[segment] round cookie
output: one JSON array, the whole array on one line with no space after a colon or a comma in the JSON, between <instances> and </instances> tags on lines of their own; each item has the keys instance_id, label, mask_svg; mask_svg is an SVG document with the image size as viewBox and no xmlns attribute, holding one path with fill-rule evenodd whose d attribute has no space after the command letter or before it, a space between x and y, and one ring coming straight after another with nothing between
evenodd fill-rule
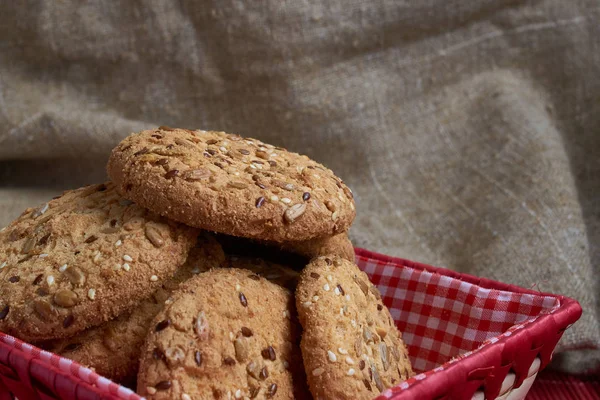
<instances>
[{"instance_id":1,"label":"round cookie","mask_svg":"<svg viewBox=\"0 0 600 400\"><path fill-rule=\"evenodd\" d=\"M412 375L412 370L404 343L386 306L382 302L379 292L369 281L367 275L351 262L335 256L327 257L323 256L313 260L303 271L296 292L296 301L299 319L303 328L301 346L309 387L315 399L372 399L390 387L398 384Z\"/></svg>"},{"instance_id":2,"label":"round cookie","mask_svg":"<svg viewBox=\"0 0 600 400\"><path fill-rule=\"evenodd\" d=\"M316 257L326 255L336 255L352 262L355 262L355 255L354 248L346 232L332 236L317 238L305 241L290 241L279 244L269 242L266 244L277 246L282 250L301 255L309 259L310 260Z\"/></svg>"},{"instance_id":3,"label":"round cookie","mask_svg":"<svg viewBox=\"0 0 600 400\"><path fill-rule=\"evenodd\" d=\"M28 209L0 233L0 330L28 341L53 339L71 336L89 327L98 325L132 308L150 294L184 262L190 249L196 241L197 230L165 219L142 208L119 196L111 182L69 191L36 209Z\"/></svg>"},{"instance_id":4,"label":"round cookie","mask_svg":"<svg viewBox=\"0 0 600 400\"><path fill-rule=\"evenodd\" d=\"M107 171L123 196L149 209L192 226L236 236L281 242L307 240L323 236L330 236L347 230L355 216L354 200L350 190L332 171L304 156L259 141L221 132L193 131L163 127L155 130L149 130L127 137L114 149L108 162Z\"/></svg>"},{"instance_id":5,"label":"round cookie","mask_svg":"<svg viewBox=\"0 0 600 400\"><path fill-rule=\"evenodd\" d=\"M130 312L122 314L116 319L106 322L99 326L91 328L71 338L57 340L40 344L43 348L92 368L99 374L116 382L130 383L134 381L138 371L139 361L145 340L153 319L163 307L171 292L188 279L201 272L221 266L226 259L220 244L209 234L203 233L199 236L197 246L191 250L185 264L178 269L174 277L168 280L151 296L143 301Z\"/></svg>"},{"instance_id":6,"label":"round cookie","mask_svg":"<svg viewBox=\"0 0 600 400\"><path fill-rule=\"evenodd\" d=\"M138 376L138 392L150 399L166 399L261 398L294 399L294 378L289 370L300 362L300 352L297 346L298 327L293 318L294 308L294 299L289 291L246 270L224 268L212 270L194 277L186 282L174 293L173 298L153 321L153 326L147 338Z\"/></svg>"}]
</instances>

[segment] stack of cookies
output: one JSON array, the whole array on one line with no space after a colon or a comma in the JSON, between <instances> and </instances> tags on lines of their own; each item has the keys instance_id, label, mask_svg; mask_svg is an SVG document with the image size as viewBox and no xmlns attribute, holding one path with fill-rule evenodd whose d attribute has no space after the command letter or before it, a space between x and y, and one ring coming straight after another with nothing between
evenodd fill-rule
<instances>
[{"instance_id":1,"label":"stack of cookies","mask_svg":"<svg viewBox=\"0 0 600 400\"><path fill-rule=\"evenodd\" d=\"M74 360L118 382L137 388L139 394L154 399L306 399L371 399L413 374L403 341L379 293L354 263L354 251L346 233L356 215L352 192L333 172L307 157L259 141L230 134L162 127L128 136L113 150L107 168L111 181L67 192L36 209L29 209L0 232L0 330Z\"/></svg>"}]
</instances>

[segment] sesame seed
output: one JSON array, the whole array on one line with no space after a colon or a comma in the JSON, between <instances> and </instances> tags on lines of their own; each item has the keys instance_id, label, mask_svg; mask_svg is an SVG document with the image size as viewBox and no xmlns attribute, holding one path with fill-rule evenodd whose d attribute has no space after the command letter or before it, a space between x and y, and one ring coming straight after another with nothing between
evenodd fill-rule
<instances>
[{"instance_id":1,"label":"sesame seed","mask_svg":"<svg viewBox=\"0 0 600 400\"><path fill-rule=\"evenodd\" d=\"M319 296L315 296L317 295L313 296L312 300L315 302L319 300Z\"/></svg>"},{"instance_id":2,"label":"sesame seed","mask_svg":"<svg viewBox=\"0 0 600 400\"><path fill-rule=\"evenodd\" d=\"M355 320L351 320L351 324L354 328L355 326L356 328L357 324Z\"/></svg>"},{"instance_id":3,"label":"sesame seed","mask_svg":"<svg viewBox=\"0 0 600 400\"><path fill-rule=\"evenodd\" d=\"M118 247L122 245L122 241L121 240L118 240L115 242L115 246Z\"/></svg>"},{"instance_id":4,"label":"sesame seed","mask_svg":"<svg viewBox=\"0 0 600 400\"><path fill-rule=\"evenodd\" d=\"M347 301L350 301L350 296L351 295L347 294L346 293L345 298Z\"/></svg>"},{"instance_id":5,"label":"sesame seed","mask_svg":"<svg viewBox=\"0 0 600 400\"><path fill-rule=\"evenodd\" d=\"M346 363L351 364L351 365L355 363L354 362L352 358L348 356L345 359Z\"/></svg>"},{"instance_id":6,"label":"sesame seed","mask_svg":"<svg viewBox=\"0 0 600 400\"><path fill-rule=\"evenodd\" d=\"M347 375L351 376L354 375L355 371L353 368L351 368L347 371Z\"/></svg>"},{"instance_id":7,"label":"sesame seed","mask_svg":"<svg viewBox=\"0 0 600 400\"><path fill-rule=\"evenodd\" d=\"M123 260L127 262L132 262L133 260L134 259L130 256L126 254L126 255L123 256Z\"/></svg>"},{"instance_id":8,"label":"sesame seed","mask_svg":"<svg viewBox=\"0 0 600 400\"><path fill-rule=\"evenodd\" d=\"M340 308L340 315L343 316L344 314L344 309L342 308Z\"/></svg>"},{"instance_id":9,"label":"sesame seed","mask_svg":"<svg viewBox=\"0 0 600 400\"><path fill-rule=\"evenodd\" d=\"M329 291L330 289L329 283L328 285L327 283L323 286L323 290L325 291Z\"/></svg>"},{"instance_id":10,"label":"sesame seed","mask_svg":"<svg viewBox=\"0 0 600 400\"><path fill-rule=\"evenodd\" d=\"M219 147L219 149L223 152L227 152L227 148L223 146Z\"/></svg>"},{"instance_id":11,"label":"sesame seed","mask_svg":"<svg viewBox=\"0 0 600 400\"><path fill-rule=\"evenodd\" d=\"M287 204L291 203L291 199L287 198L282 198L281 200L282 202Z\"/></svg>"},{"instance_id":12,"label":"sesame seed","mask_svg":"<svg viewBox=\"0 0 600 400\"><path fill-rule=\"evenodd\" d=\"M346 349L342 348L338 348L338 352L341 354L348 354L348 351Z\"/></svg>"},{"instance_id":13,"label":"sesame seed","mask_svg":"<svg viewBox=\"0 0 600 400\"><path fill-rule=\"evenodd\" d=\"M183 393L181 397L181 400L191 400L191 398L188 394L184 393Z\"/></svg>"},{"instance_id":14,"label":"sesame seed","mask_svg":"<svg viewBox=\"0 0 600 400\"><path fill-rule=\"evenodd\" d=\"M235 398L238 399L242 397L242 393L240 389L238 389L235 393Z\"/></svg>"},{"instance_id":15,"label":"sesame seed","mask_svg":"<svg viewBox=\"0 0 600 400\"><path fill-rule=\"evenodd\" d=\"M7 264L6 260L5 263L4 261L1 265L0 263L0 270L4 268Z\"/></svg>"},{"instance_id":16,"label":"sesame seed","mask_svg":"<svg viewBox=\"0 0 600 400\"><path fill-rule=\"evenodd\" d=\"M101 255L102 254L98 251L97 250L94 254L94 256L93 261L96 262L100 259Z\"/></svg>"},{"instance_id":17,"label":"sesame seed","mask_svg":"<svg viewBox=\"0 0 600 400\"><path fill-rule=\"evenodd\" d=\"M240 291L241 287L239 284L238 285L237 283L235 287L237 291Z\"/></svg>"},{"instance_id":18,"label":"sesame seed","mask_svg":"<svg viewBox=\"0 0 600 400\"><path fill-rule=\"evenodd\" d=\"M338 287L336 287L334 288L334 292L336 295L340 295L341 293Z\"/></svg>"},{"instance_id":19,"label":"sesame seed","mask_svg":"<svg viewBox=\"0 0 600 400\"><path fill-rule=\"evenodd\" d=\"M274 202L278 201L279 199L279 197L275 195L274 195L270 197L270 200Z\"/></svg>"},{"instance_id":20,"label":"sesame seed","mask_svg":"<svg viewBox=\"0 0 600 400\"><path fill-rule=\"evenodd\" d=\"M96 291L95 289L91 288L88 291L87 295L90 300L94 300L95 299Z\"/></svg>"},{"instance_id":21,"label":"sesame seed","mask_svg":"<svg viewBox=\"0 0 600 400\"><path fill-rule=\"evenodd\" d=\"M68 265L66 264L62 265L61 268L60 266L58 270L60 271L58 272L63 272L67 269Z\"/></svg>"},{"instance_id":22,"label":"sesame seed","mask_svg":"<svg viewBox=\"0 0 600 400\"><path fill-rule=\"evenodd\" d=\"M152 395L156 394L157 390L153 387L148 386L147 388L146 386L146 389L147 393Z\"/></svg>"},{"instance_id":23,"label":"sesame seed","mask_svg":"<svg viewBox=\"0 0 600 400\"><path fill-rule=\"evenodd\" d=\"M289 314L290 315L288 310L284 310L283 313L283 317L285 318L289 318Z\"/></svg>"},{"instance_id":24,"label":"sesame seed","mask_svg":"<svg viewBox=\"0 0 600 400\"><path fill-rule=\"evenodd\" d=\"M312 302L311 301L307 301L303 303L303 306L308 308L312 306Z\"/></svg>"},{"instance_id":25,"label":"sesame seed","mask_svg":"<svg viewBox=\"0 0 600 400\"><path fill-rule=\"evenodd\" d=\"M256 165L252 164L250 164L250 167L253 169L257 169Z\"/></svg>"},{"instance_id":26,"label":"sesame seed","mask_svg":"<svg viewBox=\"0 0 600 400\"><path fill-rule=\"evenodd\" d=\"M332 351L328 350L327 352L329 361L334 362L338 361L337 360L337 356Z\"/></svg>"},{"instance_id":27,"label":"sesame seed","mask_svg":"<svg viewBox=\"0 0 600 400\"><path fill-rule=\"evenodd\" d=\"M46 280L48 285L51 286L54 284L55 280L54 276L50 275L49 275Z\"/></svg>"},{"instance_id":28,"label":"sesame seed","mask_svg":"<svg viewBox=\"0 0 600 400\"><path fill-rule=\"evenodd\" d=\"M327 279L329 282L333 282L333 279L331 275L327 275Z\"/></svg>"},{"instance_id":29,"label":"sesame seed","mask_svg":"<svg viewBox=\"0 0 600 400\"><path fill-rule=\"evenodd\" d=\"M123 269L126 271L129 271L130 269L130 265L128 263L124 263L123 265Z\"/></svg>"},{"instance_id":30,"label":"sesame seed","mask_svg":"<svg viewBox=\"0 0 600 400\"><path fill-rule=\"evenodd\" d=\"M229 335L230 340L231 340L233 341L235 337L233 333L233 331L232 333L230 330Z\"/></svg>"},{"instance_id":31,"label":"sesame seed","mask_svg":"<svg viewBox=\"0 0 600 400\"><path fill-rule=\"evenodd\" d=\"M122 268L121 264L116 264L114 265L113 266L113 270L116 271L120 270Z\"/></svg>"},{"instance_id":32,"label":"sesame seed","mask_svg":"<svg viewBox=\"0 0 600 400\"><path fill-rule=\"evenodd\" d=\"M48 257L49 254L45 253L43 253L38 256L40 258L44 258Z\"/></svg>"},{"instance_id":33,"label":"sesame seed","mask_svg":"<svg viewBox=\"0 0 600 400\"><path fill-rule=\"evenodd\" d=\"M315 376L321 376L319 375L323 374L324 370L322 367L319 367L317 368L312 371L312 375Z\"/></svg>"},{"instance_id":34,"label":"sesame seed","mask_svg":"<svg viewBox=\"0 0 600 400\"><path fill-rule=\"evenodd\" d=\"M156 275L152 275L150 278L150 281L154 282L158 281L158 277Z\"/></svg>"}]
</instances>

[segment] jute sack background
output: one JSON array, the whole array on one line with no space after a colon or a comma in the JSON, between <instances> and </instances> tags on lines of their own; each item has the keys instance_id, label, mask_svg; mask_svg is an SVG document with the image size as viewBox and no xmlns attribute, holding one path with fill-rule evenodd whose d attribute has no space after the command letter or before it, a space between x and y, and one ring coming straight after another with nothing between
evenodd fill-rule
<instances>
[{"instance_id":1,"label":"jute sack background","mask_svg":"<svg viewBox=\"0 0 600 400\"><path fill-rule=\"evenodd\" d=\"M79 2L75 1L5 1L0 1L0 225L5 225L26 207L36 205L63 190L105 179L104 165L111 148L130 132L159 125L222 130L254 137L304 153L332 168L354 189L359 213L350 235L357 246L541 290L572 296L581 302L585 315L562 339L556 365L574 372L598 367L600 360L599 304L600 234L600 2L596 0L391 0L361 1L269 0Z\"/></svg>"}]
</instances>

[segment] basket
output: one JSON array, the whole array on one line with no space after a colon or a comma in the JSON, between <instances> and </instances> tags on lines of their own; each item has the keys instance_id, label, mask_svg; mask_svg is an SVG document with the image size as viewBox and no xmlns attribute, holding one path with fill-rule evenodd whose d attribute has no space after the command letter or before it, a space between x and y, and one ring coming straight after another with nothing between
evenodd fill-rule
<instances>
[{"instance_id":1,"label":"basket","mask_svg":"<svg viewBox=\"0 0 600 400\"><path fill-rule=\"evenodd\" d=\"M405 260L386 256L357 248L357 263L380 289L383 298L404 337L416 375L381 394L376 400L433 399L523 399L536 376L536 372L544 368L550 360L555 347L565 330L579 318L582 311L578 302L567 297L543 293ZM142 398L132 391L113 382L74 362L37 348L0 332L0 400L25 399L115 399L138 400Z\"/></svg>"}]
</instances>

